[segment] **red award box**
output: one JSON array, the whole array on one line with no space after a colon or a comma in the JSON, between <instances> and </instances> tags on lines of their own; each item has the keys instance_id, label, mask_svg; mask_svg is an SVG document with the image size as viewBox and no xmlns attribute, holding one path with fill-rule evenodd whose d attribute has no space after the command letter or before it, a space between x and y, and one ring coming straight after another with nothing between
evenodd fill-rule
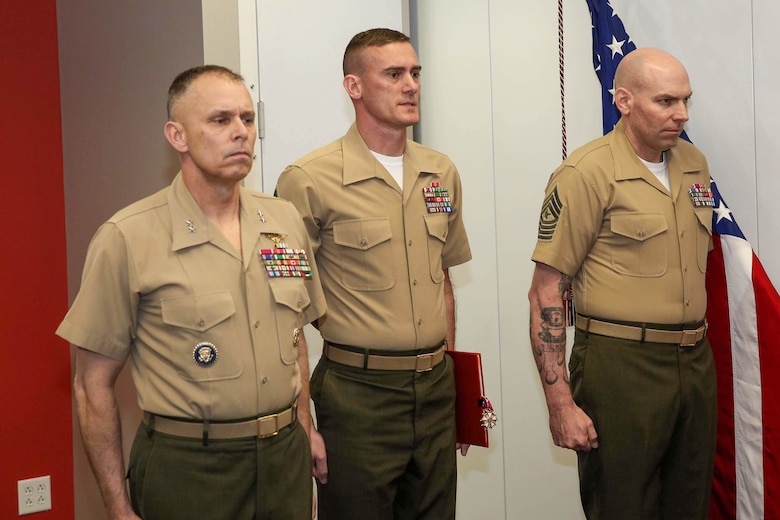
<instances>
[{"instance_id":1,"label":"red award box","mask_svg":"<svg viewBox=\"0 0 780 520\"><path fill-rule=\"evenodd\" d=\"M495 415L489 400L485 397L483 376L480 353L446 350L454 362L456 386L456 410L457 442L473 445L488 447L488 429L495 425Z\"/></svg>"}]
</instances>

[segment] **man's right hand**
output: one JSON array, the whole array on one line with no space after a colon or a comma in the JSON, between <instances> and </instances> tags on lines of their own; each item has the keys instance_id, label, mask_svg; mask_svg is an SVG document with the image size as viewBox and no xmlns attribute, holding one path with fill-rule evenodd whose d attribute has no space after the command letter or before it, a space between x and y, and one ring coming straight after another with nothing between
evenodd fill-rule
<instances>
[{"instance_id":1,"label":"man's right hand","mask_svg":"<svg viewBox=\"0 0 780 520\"><path fill-rule=\"evenodd\" d=\"M573 403L550 411L549 425L555 445L576 451L587 452L598 447L598 436L591 418L580 408Z\"/></svg>"}]
</instances>

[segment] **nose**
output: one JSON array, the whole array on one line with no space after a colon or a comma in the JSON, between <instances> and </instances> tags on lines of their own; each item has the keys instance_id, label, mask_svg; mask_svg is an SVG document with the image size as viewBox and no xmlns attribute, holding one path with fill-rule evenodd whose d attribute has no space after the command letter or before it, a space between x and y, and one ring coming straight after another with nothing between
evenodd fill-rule
<instances>
[{"instance_id":1,"label":"nose","mask_svg":"<svg viewBox=\"0 0 780 520\"><path fill-rule=\"evenodd\" d=\"M675 121L687 122L689 118L688 113L688 107L686 101L681 100L677 102L675 111L673 116Z\"/></svg>"},{"instance_id":2,"label":"nose","mask_svg":"<svg viewBox=\"0 0 780 520\"><path fill-rule=\"evenodd\" d=\"M234 139L241 139L245 140L248 136L250 132L247 124L240 117L235 120L233 124L233 131Z\"/></svg>"},{"instance_id":3,"label":"nose","mask_svg":"<svg viewBox=\"0 0 780 520\"><path fill-rule=\"evenodd\" d=\"M419 90L419 78L412 73L408 73L405 75L404 90L405 92L413 94Z\"/></svg>"}]
</instances>

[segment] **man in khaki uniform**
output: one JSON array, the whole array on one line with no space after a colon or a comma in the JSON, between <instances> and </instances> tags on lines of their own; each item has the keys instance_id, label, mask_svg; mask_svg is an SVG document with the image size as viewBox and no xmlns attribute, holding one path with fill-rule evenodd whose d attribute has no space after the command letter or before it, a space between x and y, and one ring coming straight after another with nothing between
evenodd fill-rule
<instances>
[{"instance_id":1,"label":"man in khaki uniform","mask_svg":"<svg viewBox=\"0 0 780 520\"><path fill-rule=\"evenodd\" d=\"M219 66L202 66L182 72L171 85L168 104L170 121L165 125L165 137L180 155L181 171L169 187L118 212L99 228L89 247L80 292L56 333L78 346L74 389L84 445L111 518L178 519L311 519L312 503L308 406L295 407L297 398L308 404L308 360L301 328L324 313L325 305L308 239L298 211L288 202L241 188L239 182L250 172L256 135L254 105L241 77ZM119 420L112 386L128 357L144 418L133 445L129 467L129 498L126 488Z\"/></svg>"},{"instance_id":2,"label":"man in khaki uniform","mask_svg":"<svg viewBox=\"0 0 780 520\"><path fill-rule=\"evenodd\" d=\"M582 503L588 519L706 519L715 451L716 411L715 373L704 320L706 307L705 276L707 255L711 247L712 200L707 160L692 144L678 139L688 118L687 102L692 94L686 71L677 59L660 50L647 48L631 52L620 62L615 78L615 102L622 116L615 130L575 151L550 177L541 214L538 241L532 257L536 264L529 296L531 307L531 341L546 397L554 444L578 451ZM563 291L572 280L577 311L574 345L569 366L571 381L565 367L566 338L562 304Z\"/></svg>"},{"instance_id":3,"label":"man in khaki uniform","mask_svg":"<svg viewBox=\"0 0 780 520\"><path fill-rule=\"evenodd\" d=\"M447 157L406 139L407 127L419 121L420 64L407 36L389 29L374 29L356 35L346 49L344 60L344 87L354 103L357 120L344 137L294 162L279 178L277 193L294 202L303 215L320 269L329 311L317 323L325 342L323 355L312 377L311 385L321 437L312 431L320 520L424 519L441 520L454 517L456 477L453 366L443 350L454 345L454 302L447 268L468 261L471 255L461 215L461 184L457 170Z\"/></svg>"}]
</instances>

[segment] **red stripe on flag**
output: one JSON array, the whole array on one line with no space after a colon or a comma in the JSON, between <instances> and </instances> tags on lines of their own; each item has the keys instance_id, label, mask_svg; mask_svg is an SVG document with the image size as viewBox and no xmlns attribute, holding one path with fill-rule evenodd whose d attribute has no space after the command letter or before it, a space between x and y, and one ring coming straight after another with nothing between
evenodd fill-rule
<instances>
[{"instance_id":1,"label":"red stripe on flag","mask_svg":"<svg viewBox=\"0 0 780 520\"><path fill-rule=\"evenodd\" d=\"M709 326L708 338L712 347L716 367L718 386L718 423L717 446L712 496L710 507L710 520L734 520L736 516L736 485L733 374L730 334L730 323L725 266L719 235L713 235L714 249L709 255L706 275L708 292L707 317Z\"/></svg>"}]
</instances>

